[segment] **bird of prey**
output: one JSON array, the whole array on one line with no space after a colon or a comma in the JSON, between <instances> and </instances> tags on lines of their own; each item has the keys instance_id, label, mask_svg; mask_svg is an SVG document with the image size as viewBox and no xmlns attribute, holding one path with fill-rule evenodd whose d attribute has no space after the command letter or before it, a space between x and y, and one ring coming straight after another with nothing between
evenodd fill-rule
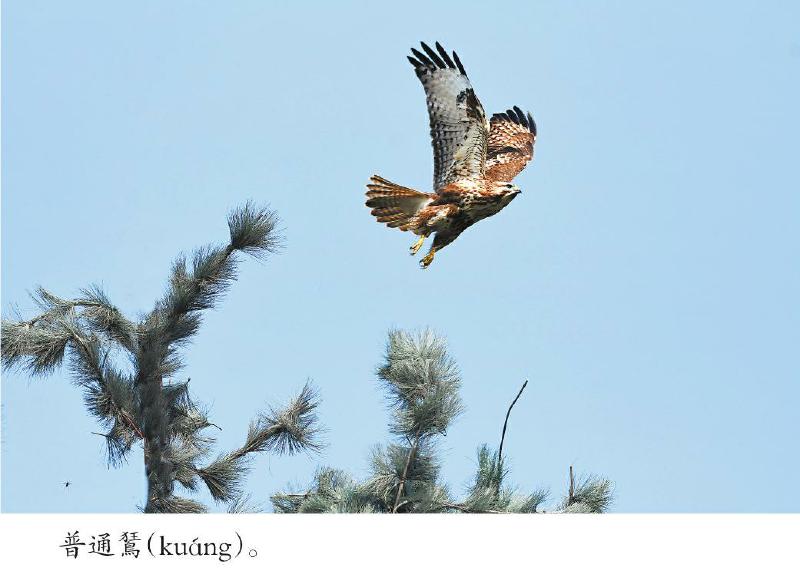
<instances>
[{"instance_id":1,"label":"bird of prey","mask_svg":"<svg viewBox=\"0 0 800 584\"><path fill-rule=\"evenodd\" d=\"M451 57L437 41L435 51L425 43L420 44L424 52L412 48L409 59L426 92L434 159L434 192L422 192L396 184L376 175L372 176L368 185L366 204L379 223L418 235L419 239L410 249L412 255L418 252L427 237L435 234L430 250L420 262L421 268L428 268L436 252L454 241L464 230L480 220L496 214L513 200L522 190L510 182L533 157L536 128L533 117L516 106L502 113L496 113L488 120L457 54L453 52Z\"/></svg>"}]
</instances>

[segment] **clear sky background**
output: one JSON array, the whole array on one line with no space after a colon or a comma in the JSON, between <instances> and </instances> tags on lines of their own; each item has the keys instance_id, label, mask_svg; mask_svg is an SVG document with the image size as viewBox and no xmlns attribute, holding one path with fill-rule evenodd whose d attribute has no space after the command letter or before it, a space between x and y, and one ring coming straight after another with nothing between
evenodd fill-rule
<instances>
[{"instance_id":1,"label":"clear sky background","mask_svg":"<svg viewBox=\"0 0 800 584\"><path fill-rule=\"evenodd\" d=\"M445 335L462 372L465 412L442 441L444 478L459 491L471 477L479 443L497 445L506 409L524 378L531 382L513 412L506 441L513 482L526 490L548 485L560 497L569 467L610 477L616 484L616 512L800 511L798 454L800 314L798 144L800 133L800 5L795 2L398 2L382 7L372 3L166 2L46 2L5 0L2 16L2 311L35 314L27 293L40 283L63 297L96 282L132 317L153 307L177 253L227 239L226 213L249 198L273 205L285 226L286 250L264 264L244 260L238 281L185 354L194 394L210 407L224 449L239 446L256 411L286 401L310 377L320 389L328 449L316 457L258 457L246 486L258 503L288 483L305 484L320 464L342 467L362 478L371 446L387 439L385 402L374 374L389 327L431 327ZM457 50L488 113L517 105L534 113L539 129L535 163L514 181L524 190L502 213L468 230L424 272L406 251L414 238L376 224L364 206L364 186L372 172L421 190L431 187L432 159L423 91L404 55L422 39ZM146 493L140 448L126 467L110 470L79 391L63 372L46 379L2 374L2 511L134 512Z\"/></svg>"}]
</instances>

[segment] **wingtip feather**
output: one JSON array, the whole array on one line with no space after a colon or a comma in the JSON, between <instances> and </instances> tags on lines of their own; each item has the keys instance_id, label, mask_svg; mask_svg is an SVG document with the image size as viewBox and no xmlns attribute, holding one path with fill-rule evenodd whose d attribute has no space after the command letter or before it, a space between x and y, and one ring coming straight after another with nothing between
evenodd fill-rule
<instances>
[{"instance_id":1,"label":"wingtip feather","mask_svg":"<svg viewBox=\"0 0 800 584\"><path fill-rule=\"evenodd\" d=\"M457 67L461 74L466 76L467 75L464 67L455 51L453 51L453 57Z\"/></svg>"},{"instance_id":2,"label":"wingtip feather","mask_svg":"<svg viewBox=\"0 0 800 584\"><path fill-rule=\"evenodd\" d=\"M425 55L413 47L411 50L414 56L426 67L430 69L435 69L434 63Z\"/></svg>"},{"instance_id":3,"label":"wingtip feather","mask_svg":"<svg viewBox=\"0 0 800 584\"><path fill-rule=\"evenodd\" d=\"M446 64L447 64L448 68L455 69L456 67L453 61L441 44L437 41L435 44L435 46L440 55Z\"/></svg>"},{"instance_id":4,"label":"wingtip feather","mask_svg":"<svg viewBox=\"0 0 800 584\"><path fill-rule=\"evenodd\" d=\"M442 69L446 69L447 67L445 63L437 53L429 46L425 42L421 42L422 47L429 57L437 67Z\"/></svg>"}]
</instances>

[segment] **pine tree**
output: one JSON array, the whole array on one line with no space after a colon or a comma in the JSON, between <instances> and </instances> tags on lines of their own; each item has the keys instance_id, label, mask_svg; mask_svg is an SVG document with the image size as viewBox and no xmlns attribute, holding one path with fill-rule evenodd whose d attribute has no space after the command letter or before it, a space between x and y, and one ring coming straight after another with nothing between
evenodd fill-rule
<instances>
[{"instance_id":1,"label":"pine tree","mask_svg":"<svg viewBox=\"0 0 800 584\"><path fill-rule=\"evenodd\" d=\"M441 477L437 446L451 424L464 411L459 394L461 381L456 362L448 355L445 340L429 331L413 334L403 331L390 331L384 359L377 373L384 386L390 409L389 431L396 438L387 445L375 447L371 457L369 477L359 482L342 470L324 467L318 470L308 488L300 492L280 492L271 497L275 511L286 513L424 513L447 512L480 513L536 513L549 496L548 490L538 490L528 494L521 494L505 484L509 469L501 451L509 414L525 388L524 384L509 408L504 425L499 450L495 451L485 444L479 447L475 476L465 496L457 501ZM592 476L575 478L570 466L569 491L552 512L604 513L612 501L612 485L608 479Z\"/></svg>"},{"instance_id":2,"label":"pine tree","mask_svg":"<svg viewBox=\"0 0 800 584\"><path fill-rule=\"evenodd\" d=\"M307 384L285 408L260 414L251 422L244 445L210 460L215 439L206 431L213 426L206 409L191 397L188 381L174 380L182 366L181 351L200 328L203 311L213 308L236 278L238 257L242 254L261 259L274 252L279 245L276 215L267 209L247 204L228 215L230 240L226 245L208 246L195 251L190 260L181 255L173 265L166 292L145 317L135 322L125 317L98 286L87 288L74 300L63 299L40 287L32 296L42 313L29 320L2 320L2 362L5 368L18 367L32 376L51 374L65 361L75 383L82 388L86 408L103 425L109 465L125 463L134 445L142 443L147 486L145 512L201 512L207 509L196 500L175 495L176 483L193 493L203 484L216 502L230 503L232 511L248 510L248 503L241 495L240 484L249 468L250 455L260 452L287 453L318 449L316 409L318 402L315 391ZM119 354L129 358L132 367L130 372L119 366Z\"/></svg>"}]
</instances>

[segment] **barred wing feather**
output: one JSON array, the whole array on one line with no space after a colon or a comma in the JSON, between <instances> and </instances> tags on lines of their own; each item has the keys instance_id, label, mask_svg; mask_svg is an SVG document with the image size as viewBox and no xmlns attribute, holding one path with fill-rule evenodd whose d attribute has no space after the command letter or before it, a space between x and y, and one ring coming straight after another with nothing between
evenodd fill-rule
<instances>
[{"instance_id":1,"label":"barred wing feather","mask_svg":"<svg viewBox=\"0 0 800 584\"><path fill-rule=\"evenodd\" d=\"M520 108L516 106L503 113L494 114L491 119L486 166L485 170L487 179L499 181L509 181L519 174L533 157L533 153L536 136L536 125L530 113L526 116Z\"/></svg>"},{"instance_id":2,"label":"barred wing feather","mask_svg":"<svg viewBox=\"0 0 800 584\"><path fill-rule=\"evenodd\" d=\"M437 42L435 51L422 42L424 53L412 48L413 57L408 57L425 90L430 121L432 143L434 154L434 188L437 192L442 187L461 178L481 178L485 168L489 127L484 110L473 89L462 64L454 51L451 57Z\"/></svg>"}]
</instances>

